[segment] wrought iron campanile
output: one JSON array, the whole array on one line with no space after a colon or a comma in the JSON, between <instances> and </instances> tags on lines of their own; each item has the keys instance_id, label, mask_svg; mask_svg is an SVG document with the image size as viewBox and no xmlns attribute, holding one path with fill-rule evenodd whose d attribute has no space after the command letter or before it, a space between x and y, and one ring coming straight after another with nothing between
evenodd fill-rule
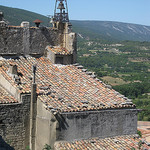
<instances>
[{"instance_id":1,"label":"wrought iron campanile","mask_svg":"<svg viewBox=\"0 0 150 150\"><path fill-rule=\"evenodd\" d=\"M63 23L68 22L69 22L68 11L67 0L56 0L55 6L54 19L55 22L65 22Z\"/></svg>"}]
</instances>

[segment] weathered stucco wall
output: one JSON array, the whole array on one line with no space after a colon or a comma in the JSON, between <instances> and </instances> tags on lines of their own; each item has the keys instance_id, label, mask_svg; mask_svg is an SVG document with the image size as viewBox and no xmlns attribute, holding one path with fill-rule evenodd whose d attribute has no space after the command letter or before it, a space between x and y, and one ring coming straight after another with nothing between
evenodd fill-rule
<instances>
[{"instance_id":1,"label":"weathered stucco wall","mask_svg":"<svg viewBox=\"0 0 150 150\"><path fill-rule=\"evenodd\" d=\"M4 75L0 74L0 84L8 91L9 91L10 94L14 96L14 99L15 97L18 101L22 100L20 98L20 94L17 89L10 84L3 76Z\"/></svg>"},{"instance_id":2,"label":"weathered stucco wall","mask_svg":"<svg viewBox=\"0 0 150 150\"><path fill-rule=\"evenodd\" d=\"M113 136L131 134L136 134L137 130L137 110L123 109L125 110L106 110L95 112L90 112L63 114L62 117L66 121L60 121L59 126L57 130L58 133L57 140L67 140L67 141L75 139L80 139L85 138L85 139L93 137L101 137L103 138Z\"/></svg>"},{"instance_id":3,"label":"weathered stucco wall","mask_svg":"<svg viewBox=\"0 0 150 150\"><path fill-rule=\"evenodd\" d=\"M56 140L56 128L58 124L58 121L57 123L56 119L52 113L45 109L45 105L40 101L37 101L37 117L36 122L37 120L36 127L36 145L35 149L37 150L41 150L43 149L45 144L51 145L52 149L54 145L54 143Z\"/></svg>"},{"instance_id":4,"label":"weathered stucco wall","mask_svg":"<svg viewBox=\"0 0 150 150\"><path fill-rule=\"evenodd\" d=\"M43 27L37 28L19 27L11 27L5 26L7 27L0 27L0 54L3 55L23 55L36 54L43 55L44 52L47 45L49 45L56 46L60 44L60 34L57 30L50 28Z\"/></svg>"},{"instance_id":5,"label":"weathered stucco wall","mask_svg":"<svg viewBox=\"0 0 150 150\"><path fill-rule=\"evenodd\" d=\"M0 105L0 143L0 149L4 148L4 146L6 150L7 143L13 147L14 147L15 150L24 150L27 145L28 147L29 143L29 119L30 101L30 95L22 95L22 100L23 102L19 104L14 104Z\"/></svg>"},{"instance_id":6,"label":"weathered stucco wall","mask_svg":"<svg viewBox=\"0 0 150 150\"><path fill-rule=\"evenodd\" d=\"M56 55L50 50L46 50L46 52L45 56L50 59L50 61L54 64L56 59Z\"/></svg>"}]
</instances>

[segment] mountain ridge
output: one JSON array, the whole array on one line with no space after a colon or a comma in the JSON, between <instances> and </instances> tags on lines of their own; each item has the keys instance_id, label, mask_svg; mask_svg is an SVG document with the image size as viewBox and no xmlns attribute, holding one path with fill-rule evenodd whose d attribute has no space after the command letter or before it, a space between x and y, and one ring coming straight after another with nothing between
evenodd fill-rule
<instances>
[{"instance_id":1,"label":"mountain ridge","mask_svg":"<svg viewBox=\"0 0 150 150\"><path fill-rule=\"evenodd\" d=\"M76 29L77 32L79 32L82 28L82 33L83 33L85 29L83 28L86 28L86 31L91 31L96 35L94 35L96 39L97 35L98 35L105 38L107 36L108 39L124 40L143 41L150 41L150 26L134 24L129 23L125 23L109 21L72 21ZM77 29L76 26L80 26L80 30ZM86 35L86 34L87 33L83 34Z\"/></svg>"}]
</instances>

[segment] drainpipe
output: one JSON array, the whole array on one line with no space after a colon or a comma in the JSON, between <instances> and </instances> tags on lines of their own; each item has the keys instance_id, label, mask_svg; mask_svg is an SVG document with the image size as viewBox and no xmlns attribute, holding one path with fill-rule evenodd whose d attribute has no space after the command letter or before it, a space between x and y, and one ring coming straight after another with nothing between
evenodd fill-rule
<instances>
[{"instance_id":1,"label":"drainpipe","mask_svg":"<svg viewBox=\"0 0 150 150\"><path fill-rule=\"evenodd\" d=\"M33 65L32 67L33 75L33 81L31 87L31 97L30 112L30 148L31 150L35 150L35 140L36 136L35 138L36 132L36 124L37 108L37 97L36 90L37 84L35 82L36 66L37 65Z\"/></svg>"}]
</instances>

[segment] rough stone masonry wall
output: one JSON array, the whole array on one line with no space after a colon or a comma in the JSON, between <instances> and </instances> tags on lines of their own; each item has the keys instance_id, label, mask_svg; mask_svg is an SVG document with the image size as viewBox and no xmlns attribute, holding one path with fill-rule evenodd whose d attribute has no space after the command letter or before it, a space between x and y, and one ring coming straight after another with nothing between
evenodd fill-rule
<instances>
[{"instance_id":1,"label":"rough stone masonry wall","mask_svg":"<svg viewBox=\"0 0 150 150\"><path fill-rule=\"evenodd\" d=\"M5 145L6 146L5 142L12 146L16 150L25 150L25 147L29 145L29 119L30 101L30 95L23 95L22 98L23 103L19 104L14 104L0 105L0 144L0 149L3 149L3 145L6 149Z\"/></svg>"},{"instance_id":2,"label":"rough stone masonry wall","mask_svg":"<svg viewBox=\"0 0 150 150\"><path fill-rule=\"evenodd\" d=\"M50 28L42 27L38 28L30 27L32 28L18 27L11 27L7 26L5 27L0 27L0 55L23 55L36 54L43 55L45 49L47 45L58 46L60 43L60 37L59 39L60 34L57 30Z\"/></svg>"},{"instance_id":3,"label":"rough stone masonry wall","mask_svg":"<svg viewBox=\"0 0 150 150\"><path fill-rule=\"evenodd\" d=\"M44 52L44 51L47 45L58 46L60 43L58 30L53 29L49 28L42 27L40 28L31 28L30 31L30 54L37 54L35 53L42 54L43 56Z\"/></svg>"},{"instance_id":4,"label":"rough stone masonry wall","mask_svg":"<svg viewBox=\"0 0 150 150\"><path fill-rule=\"evenodd\" d=\"M87 112L64 114L62 116L58 116L57 119L59 123L59 127L57 129L57 140L65 140L69 141L75 139L85 139L93 137L99 137L103 138L108 137L121 135L136 134L137 132L137 110L135 109L123 109L121 110L106 110L94 112Z\"/></svg>"},{"instance_id":5,"label":"rough stone masonry wall","mask_svg":"<svg viewBox=\"0 0 150 150\"><path fill-rule=\"evenodd\" d=\"M0 27L0 52L1 56L3 54L8 54L6 55L13 54L18 54L18 55L23 53L23 35L22 37L23 33L23 28L11 27Z\"/></svg>"}]
</instances>

